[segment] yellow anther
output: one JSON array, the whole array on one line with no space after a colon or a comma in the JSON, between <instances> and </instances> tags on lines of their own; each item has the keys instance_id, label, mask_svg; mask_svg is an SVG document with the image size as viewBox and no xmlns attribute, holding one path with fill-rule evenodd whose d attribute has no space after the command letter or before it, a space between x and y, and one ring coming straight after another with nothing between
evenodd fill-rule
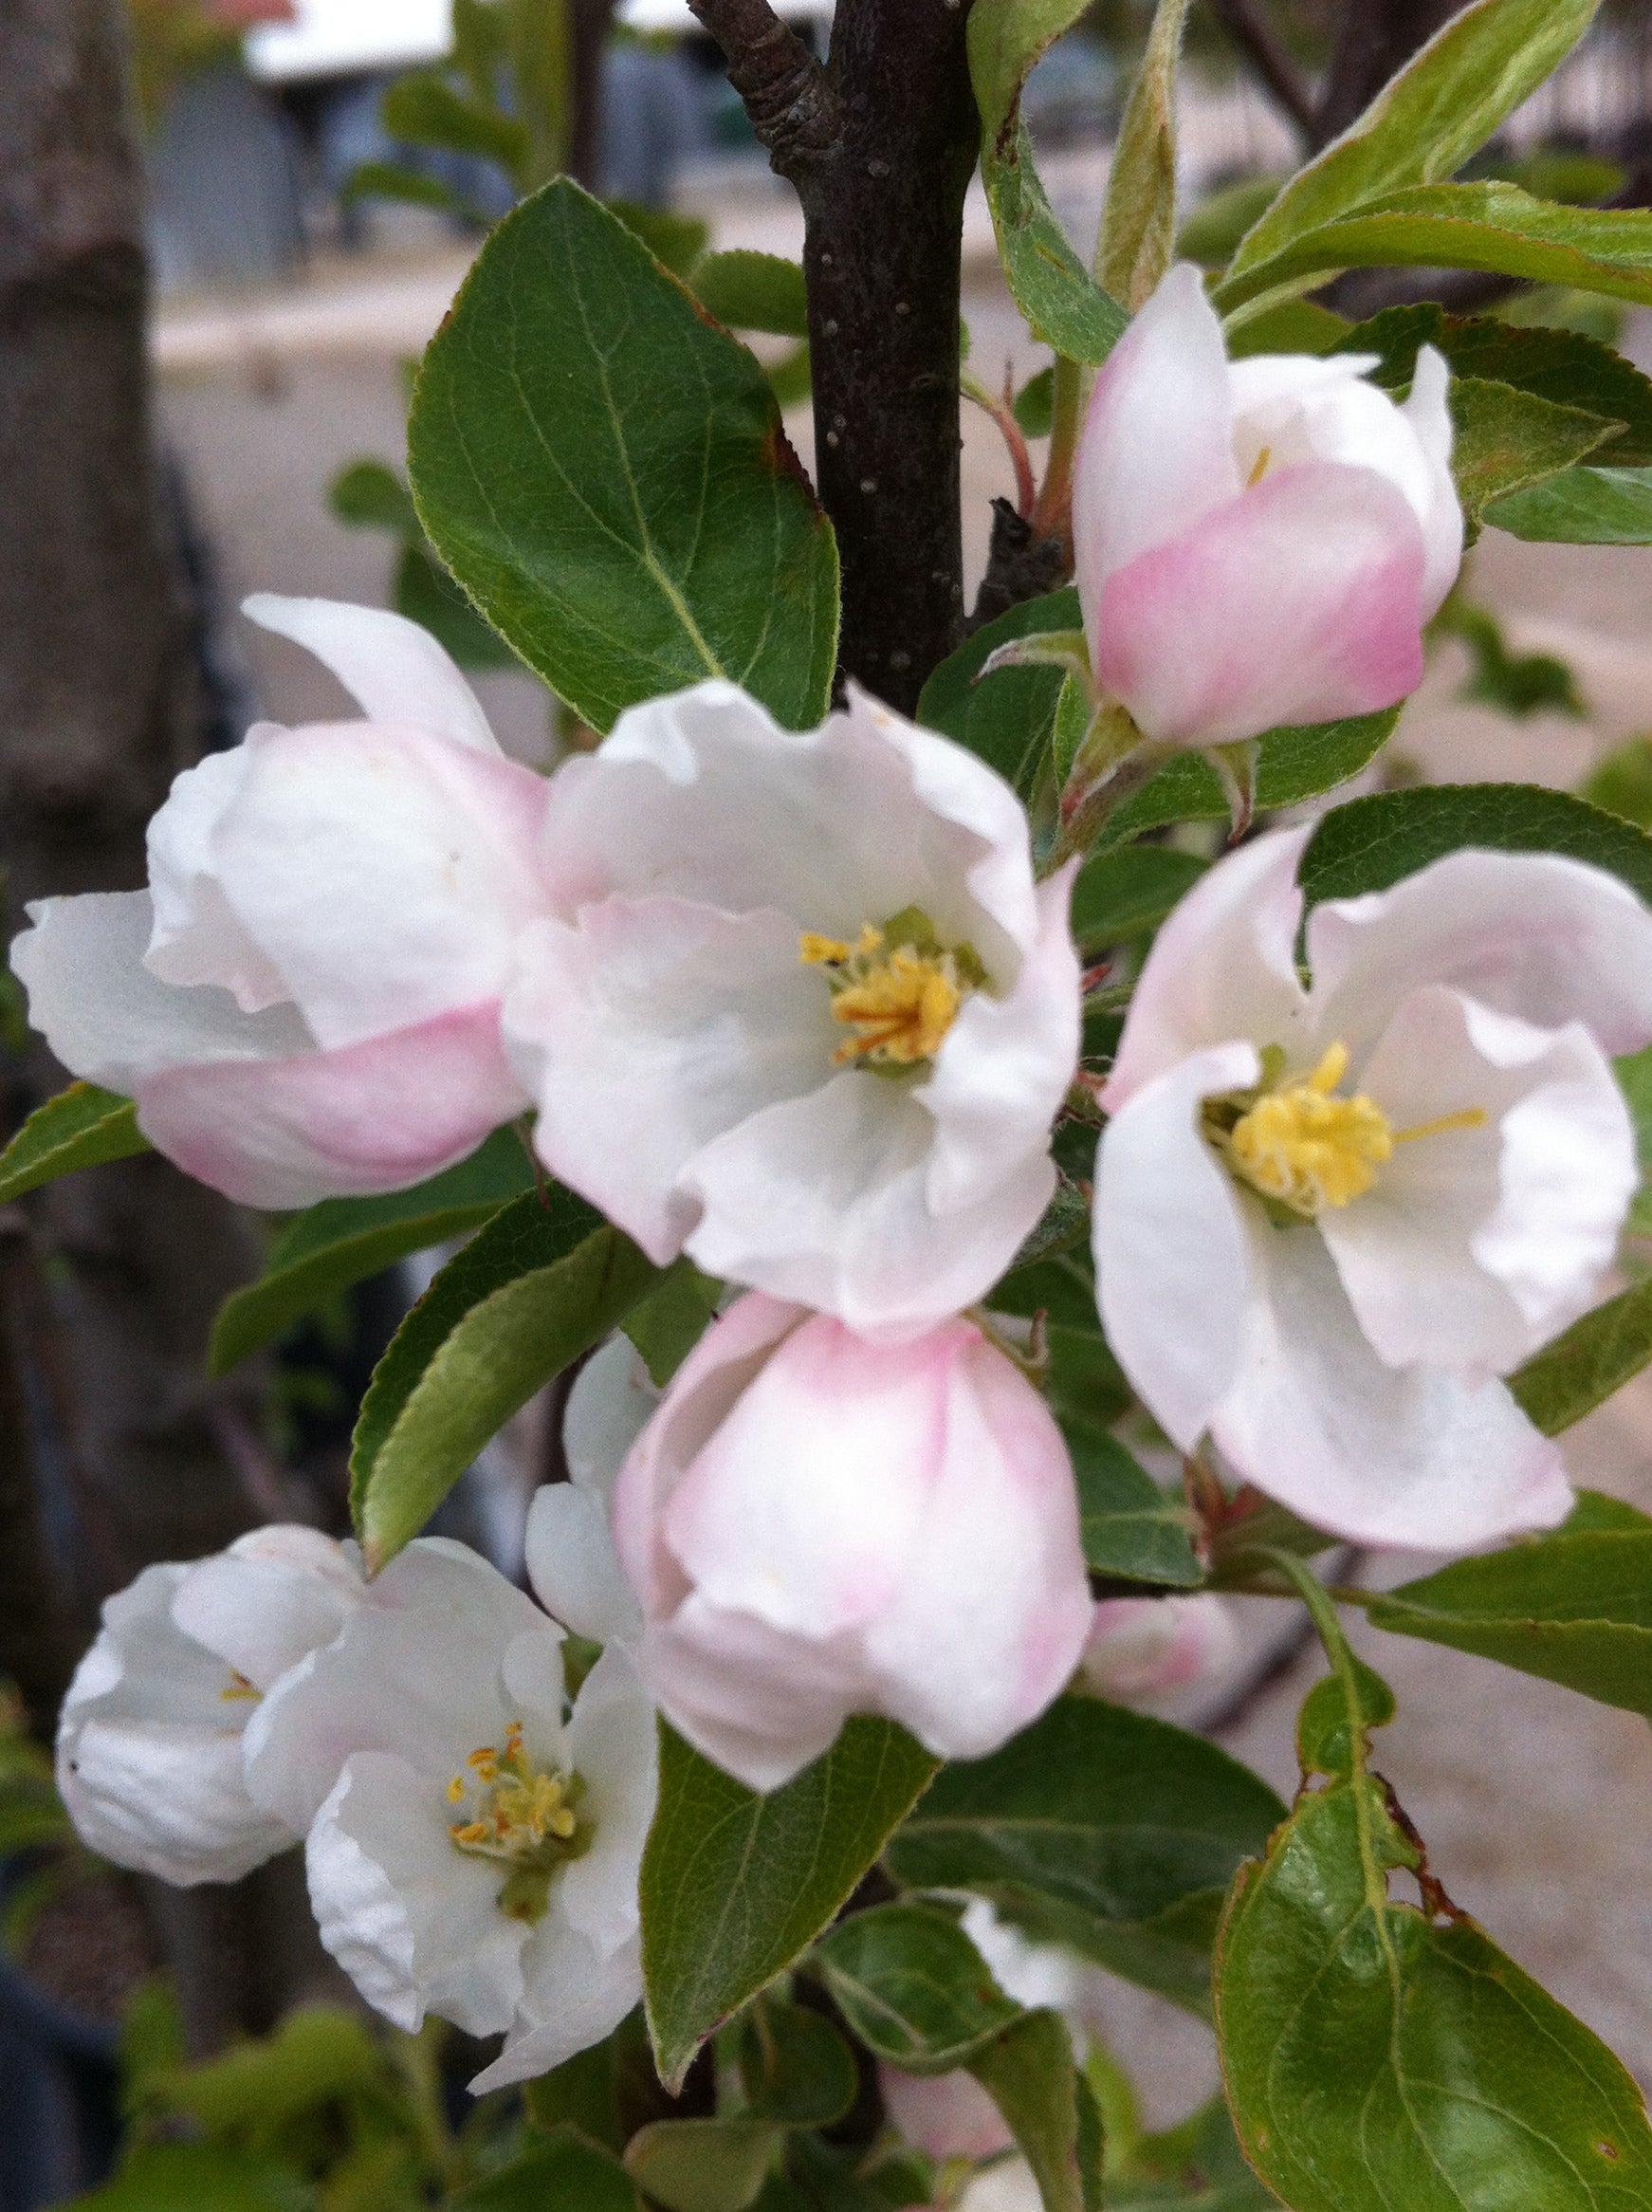
<instances>
[{"instance_id":1,"label":"yellow anther","mask_svg":"<svg viewBox=\"0 0 1652 2212\"><path fill-rule=\"evenodd\" d=\"M445 1789L449 1804L461 1807L461 1817L448 1824L450 1840L460 1853L499 1862L505 1877L497 1900L502 1913L533 1923L547 1909L550 1887L560 1868L587 1849L592 1833L575 1810L583 1792L579 1779L537 1766L524 1747L523 1724L514 1721L507 1727L503 1754L487 1744L471 1753Z\"/></svg>"},{"instance_id":2,"label":"yellow anther","mask_svg":"<svg viewBox=\"0 0 1652 2212\"><path fill-rule=\"evenodd\" d=\"M1488 1118L1486 1110L1476 1107L1461 1110L1394 1133L1392 1141L1395 1145L1415 1141L1422 1138L1461 1131L1471 1131L1484 1126Z\"/></svg>"},{"instance_id":3,"label":"yellow anther","mask_svg":"<svg viewBox=\"0 0 1652 2212\"><path fill-rule=\"evenodd\" d=\"M1266 473L1272 460L1272 448L1263 445L1247 479L1247 488L1253 488L1262 480Z\"/></svg>"},{"instance_id":4,"label":"yellow anther","mask_svg":"<svg viewBox=\"0 0 1652 2212\"><path fill-rule=\"evenodd\" d=\"M849 961L854 949L846 942L815 932L803 932L799 940L799 960L803 965L819 966L835 966Z\"/></svg>"},{"instance_id":5,"label":"yellow anther","mask_svg":"<svg viewBox=\"0 0 1652 2212\"><path fill-rule=\"evenodd\" d=\"M462 1848L471 1848L487 1843L488 1830L486 1823L478 1820L473 1822L454 1824L450 1832L454 1842Z\"/></svg>"},{"instance_id":6,"label":"yellow anther","mask_svg":"<svg viewBox=\"0 0 1652 2212\"><path fill-rule=\"evenodd\" d=\"M230 1668L230 1683L220 1694L222 1702L259 1701L262 1694L252 1683L237 1669Z\"/></svg>"},{"instance_id":7,"label":"yellow anther","mask_svg":"<svg viewBox=\"0 0 1652 2212\"><path fill-rule=\"evenodd\" d=\"M449 1803L457 1805L462 1802L466 1794L466 1784L463 1776L453 1776L447 1788L447 1796Z\"/></svg>"},{"instance_id":8,"label":"yellow anther","mask_svg":"<svg viewBox=\"0 0 1652 2212\"><path fill-rule=\"evenodd\" d=\"M984 980L984 971L971 946L943 947L925 914L909 908L882 928L867 923L854 944L807 931L798 939L801 963L827 968L834 1019L852 1033L833 1057L836 1064L865 1063L874 1067L906 1068L931 1060L944 1041L967 992Z\"/></svg>"}]
</instances>

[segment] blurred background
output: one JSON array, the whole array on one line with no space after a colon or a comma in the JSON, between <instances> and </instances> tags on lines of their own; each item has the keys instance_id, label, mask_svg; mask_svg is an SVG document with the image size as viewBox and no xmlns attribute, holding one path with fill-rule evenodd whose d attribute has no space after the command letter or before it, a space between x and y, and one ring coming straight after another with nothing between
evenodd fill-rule
<instances>
[{"instance_id":1,"label":"blurred background","mask_svg":"<svg viewBox=\"0 0 1652 2212\"><path fill-rule=\"evenodd\" d=\"M393 604L432 627L468 670L506 748L541 766L585 737L459 600L425 544L402 474L411 374L491 223L549 175L571 169L686 275L708 247L799 257L803 224L683 0L0 0L0 841L11 932L28 897L141 882L143 824L178 767L266 717L289 724L339 714L343 696L311 659L235 614L252 589ZM100 1600L153 1558L193 1557L269 1519L344 1528L348 1433L365 1377L430 1266L407 1263L304 1321L267 1355L210 1381L204 1346L221 1298L260 1269L270 1231L148 1158L99 1169L0 1212L0 1675L16 1692L0 1710L0 2212L67 2202L102 2182L122 2126L201 2132L241 2153L252 2129L211 2055L316 2000L337 2008L325 2051L260 2045L302 2133L308 2202L332 2211L428 2203L457 2128L507 2129L511 2115L467 2110L463 2040L370 2042L313 1938L291 1858L226 1891L168 1892L92 1866L68 1839L40 1749ZM1643 1723L1528 1678L1405 1642L1381 1653L1402 1701L1385 1762L1458 1900L1652 2084L1651 1740ZM1587 791L1652 828L1652 551L1528 544L1487 531L1434 635L1428 675L1375 774L1386 782L1517 779ZM1338 128L1451 10L1448 0L1198 0L1181 85L1184 251L1220 263L1279 177ZM1474 166L1585 204L1652 205L1652 3L1611 0L1590 38ZM1035 72L1026 106L1042 176L1081 250L1092 244L1112 135L1150 10L1144 0L1102 0ZM1292 1715L1314 1666L1282 1609L1256 1601L1234 1668L1175 1707L1290 1791ZM1586 329L1652 369L1652 318L1564 295L1414 270L1343 279L1333 304L1356 316L1405 299ZM1038 454L1042 355L1009 302L978 184L964 227L969 370L986 396L1014 393L1016 432ZM557 1465L559 1403L528 1408L445 1507L444 1524L516 1570L527 1494ZM1117 1982L1098 2000L1104 2030L1139 2071L1149 2118L1166 2124L1216 2086L1208 2031ZM1568 1439L1574 1476L1652 1506L1652 1384L1643 1381ZM966 560L979 577L995 497L1015 492L1012 444L985 407L964 409ZM62 1079L0 994L0 1137ZM753 333L806 464L814 444L798 331ZM823 51L833 0L776 0ZM370 2075L407 2138L368 2126Z\"/></svg>"}]
</instances>

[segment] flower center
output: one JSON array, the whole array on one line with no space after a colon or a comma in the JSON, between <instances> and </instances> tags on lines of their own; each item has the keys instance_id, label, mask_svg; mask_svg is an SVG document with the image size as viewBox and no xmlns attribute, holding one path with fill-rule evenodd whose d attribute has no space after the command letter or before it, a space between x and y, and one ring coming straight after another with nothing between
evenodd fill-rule
<instances>
[{"instance_id":1,"label":"flower center","mask_svg":"<svg viewBox=\"0 0 1652 2212\"><path fill-rule=\"evenodd\" d=\"M1364 1093L1343 1097L1335 1093L1349 1064L1348 1047L1336 1041L1304 1080L1282 1085L1282 1055L1273 1046L1263 1056L1263 1082L1257 1091L1205 1102L1204 1129L1235 1172L1261 1194L1301 1219L1313 1220L1325 1207L1342 1208L1370 1189L1397 1145L1428 1136L1483 1126L1485 1110L1470 1108L1398 1132L1381 1108Z\"/></svg>"},{"instance_id":2,"label":"flower center","mask_svg":"<svg viewBox=\"0 0 1652 2212\"><path fill-rule=\"evenodd\" d=\"M867 922L854 944L809 931L799 938L799 961L824 968L831 994L833 1018L850 1032L833 1057L835 1065L862 1063L878 1070L904 1070L933 1060L966 997L985 980L985 970L970 944L944 948L922 909L907 908L880 927Z\"/></svg>"},{"instance_id":3,"label":"flower center","mask_svg":"<svg viewBox=\"0 0 1652 2212\"><path fill-rule=\"evenodd\" d=\"M524 1751L521 1723L509 1724L503 1751L492 1745L480 1746L468 1756L465 1768L447 1784L447 1801L463 1812L448 1828L453 1846L463 1854L500 1861L510 1869L497 1899L506 1916L535 1923L546 1912L552 1880L562 1866L588 1851L594 1831L577 1816L584 1786L577 1774L560 1774L536 1766Z\"/></svg>"}]
</instances>

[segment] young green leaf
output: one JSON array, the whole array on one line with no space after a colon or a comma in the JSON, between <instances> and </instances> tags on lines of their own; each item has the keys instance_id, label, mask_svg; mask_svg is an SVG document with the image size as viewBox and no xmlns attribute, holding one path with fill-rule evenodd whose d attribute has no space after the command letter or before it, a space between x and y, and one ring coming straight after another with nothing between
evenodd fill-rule
<instances>
[{"instance_id":1,"label":"young green leaf","mask_svg":"<svg viewBox=\"0 0 1652 2212\"><path fill-rule=\"evenodd\" d=\"M116 2177L102 2186L74 2201L74 2212L294 2212L309 2193L298 2169L226 2147L200 2144L139 2144L125 2160Z\"/></svg>"},{"instance_id":2,"label":"young green leaf","mask_svg":"<svg viewBox=\"0 0 1652 2212\"><path fill-rule=\"evenodd\" d=\"M1384 747L1398 719L1398 708L1320 725L1275 729L1258 740L1255 805L1260 810L1283 808L1324 794L1361 772ZM1147 831L1182 820L1228 819L1231 810L1229 799L1212 767L1199 755L1188 754L1171 763L1111 816L1097 846L1111 850Z\"/></svg>"},{"instance_id":3,"label":"young green leaf","mask_svg":"<svg viewBox=\"0 0 1652 2212\"><path fill-rule=\"evenodd\" d=\"M715 1279L703 1275L684 1255L666 1270L655 1287L626 1316L624 1332L642 1357L653 1385L663 1390L710 1322L722 1286Z\"/></svg>"},{"instance_id":4,"label":"young green leaf","mask_svg":"<svg viewBox=\"0 0 1652 2212\"><path fill-rule=\"evenodd\" d=\"M653 257L672 275L687 281L706 251L710 236L710 225L703 218L609 195L602 204L645 245Z\"/></svg>"},{"instance_id":5,"label":"young green leaf","mask_svg":"<svg viewBox=\"0 0 1652 2212\"><path fill-rule=\"evenodd\" d=\"M520 176L529 150L529 134L523 121L502 111L492 101L458 92L435 72L415 72L402 76L388 87L379 100L380 118L391 138L444 151L480 157L496 162L515 180Z\"/></svg>"},{"instance_id":6,"label":"young green leaf","mask_svg":"<svg viewBox=\"0 0 1652 2212\"><path fill-rule=\"evenodd\" d=\"M376 1371L358 1421L351 1454L353 1513L371 1572L376 1572L414 1536L482 1447L533 1393L616 1326L660 1276L632 1243L575 1196L554 1186L545 1202L531 1194L505 1207L441 1272L401 1326Z\"/></svg>"},{"instance_id":7,"label":"young green leaf","mask_svg":"<svg viewBox=\"0 0 1652 2212\"><path fill-rule=\"evenodd\" d=\"M818 1942L811 1958L853 2032L878 2055L915 2074L941 2074L956 2070L1018 2019L1021 2009L1000 1989L976 1946L954 1919L931 1907L893 1903L850 1915Z\"/></svg>"},{"instance_id":8,"label":"young green leaf","mask_svg":"<svg viewBox=\"0 0 1652 2212\"><path fill-rule=\"evenodd\" d=\"M465 1234L496 1213L505 1203L535 1189L532 1165L515 1129L496 1131L471 1157L409 1189L368 1198L325 1200L290 1219L272 1244L263 1276L227 1299L215 1318L208 1355L211 1373L222 1374L338 1293L415 1252Z\"/></svg>"},{"instance_id":9,"label":"young green leaf","mask_svg":"<svg viewBox=\"0 0 1652 2212\"><path fill-rule=\"evenodd\" d=\"M1065 2021L1053 2010L1028 2011L968 2059L967 2069L992 2096L1036 2177L1044 2212L1100 2212L1104 2147L1100 2115L1088 2084L1074 2066L1071 2039Z\"/></svg>"},{"instance_id":10,"label":"young green leaf","mask_svg":"<svg viewBox=\"0 0 1652 2212\"><path fill-rule=\"evenodd\" d=\"M1122 2170L1115 2166L1114 2146L1110 2135L1106 2200L1108 2212L1270 2212L1279 2203L1247 2166L1224 2100L1220 2094L1175 2128L1160 2134L1140 2136Z\"/></svg>"},{"instance_id":11,"label":"young green leaf","mask_svg":"<svg viewBox=\"0 0 1652 2212\"><path fill-rule=\"evenodd\" d=\"M1619 426L1604 417L1484 378L1459 377L1452 380L1449 396L1456 431L1452 457L1453 474L1469 526L1477 527L1487 505L1558 474L1616 437Z\"/></svg>"},{"instance_id":12,"label":"young green leaf","mask_svg":"<svg viewBox=\"0 0 1652 2212\"><path fill-rule=\"evenodd\" d=\"M976 680L986 660L1000 646L1024 636L1077 628L1081 618L1076 591L1071 588L1018 605L981 628L932 672L920 696L916 716L921 722L946 734L983 759L1029 801L1049 754L1064 677L1062 670L1048 666L1007 666L981 683Z\"/></svg>"},{"instance_id":13,"label":"young green leaf","mask_svg":"<svg viewBox=\"0 0 1652 2212\"><path fill-rule=\"evenodd\" d=\"M1459 1561L1436 1574L1375 1596L1366 1609L1374 1626L1487 1657L1572 1688L1597 1701L1652 1718L1652 1521L1639 1526L1575 1530L1570 1527L1518 1542L1500 1552Z\"/></svg>"},{"instance_id":14,"label":"young green leaf","mask_svg":"<svg viewBox=\"0 0 1652 2212\"><path fill-rule=\"evenodd\" d=\"M1062 1426L1074 1463L1078 1490L1085 1558L1091 1572L1175 1586L1195 1587L1205 1578L1192 1546L1187 1509L1167 1500L1147 1471L1113 1436L1094 1425L1069 1417Z\"/></svg>"},{"instance_id":15,"label":"young green leaf","mask_svg":"<svg viewBox=\"0 0 1652 2212\"><path fill-rule=\"evenodd\" d=\"M0 1205L73 1171L141 1153L151 1148L138 1128L134 1102L83 1081L76 1081L29 1115L0 1154Z\"/></svg>"},{"instance_id":16,"label":"young green leaf","mask_svg":"<svg viewBox=\"0 0 1652 2212\"><path fill-rule=\"evenodd\" d=\"M1304 1790L1261 1860L1243 1868L1234 1886L1216 1947L1217 2022L1226 2088L1241 2145L1257 2174L1295 2212L1459 2212L1467 2204L1590 2212L1652 2203L1652 2133L1637 2086L1609 2052L1447 1902L1385 1786L1367 1770L1367 1732L1392 1710L1392 1699L1368 1668L1355 1668L1332 1618L1328 1625L1334 1673L1312 1694L1302 1728L1305 1776L1324 1774L1324 1785ZM1389 1900L1389 1876L1401 1869L1419 1875L1423 1908Z\"/></svg>"},{"instance_id":17,"label":"young green leaf","mask_svg":"<svg viewBox=\"0 0 1652 2212\"><path fill-rule=\"evenodd\" d=\"M546 2212L546 2207L565 2207L576 2212L643 2212L636 2186L618 2159L565 2125L553 2129L547 2140L538 2143L449 2200L448 2212Z\"/></svg>"},{"instance_id":18,"label":"young green leaf","mask_svg":"<svg viewBox=\"0 0 1652 2212\"><path fill-rule=\"evenodd\" d=\"M1616 874L1643 899L1652 900L1652 839L1625 821L1566 793L1514 783L1426 787L1359 798L1326 813L1303 857L1298 876L1308 904L1383 890L1449 852L1476 846L1514 852L1551 852L1567 855Z\"/></svg>"},{"instance_id":19,"label":"young green leaf","mask_svg":"<svg viewBox=\"0 0 1652 2212\"><path fill-rule=\"evenodd\" d=\"M423 533L407 485L398 472L381 461L368 457L346 465L332 478L327 490L328 507L336 518L352 527L378 529L405 538L422 538Z\"/></svg>"},{"instance_id":20,"label":"young green leaf","mask_svg":"<svg viewBox=\"0 0 1652 2212\"><path fill-rule=\"evenodd\" d=\"M1652 1281L1636 1283L1581 1318L1508 1376L1509 1388L1527 1415L1545 1435L1559 1435L1608 1398L1652 1361Z\"/></svg>"},{"instance_id":21,"label":"young green leaf","mask_svg":"<svg viewBox=\"0 0 1652 2212\"><path fill-rule=\"evenodd\" d=\"M670 2212L743 2212L758 2197L783 2139L783 2130L770 2123L740 2117L665 2119L646 2125L626 2144L624 2167L648 2199Z\"/></svg>"},{"instance_id":22,"label":"young green leaf","mask_svg":"<svg viewBox=\"0 0 1652 2212\"><path fill-rule=\"evenodd\" d=\"M1579 467L1521 491L1503 496L1486 508L1482 520L1525 541L1627 545L1652 544L1652 467Z\"/></svg>"},{"instance_id":23,"label":"young green leaf","mask_svg":"<svg viewBox=\"0 0 1652 2212\"><path fill-rule=\"evenodd\" d=\"M1292 178L1235 250L1234 273L1270 264L1296 241L1363 204L1409 187L1435 184L1452 176L1521 101L1548 78L1588 28L1599 0L1477 0L1444 25L1380 93L1355 123Z\"/></svg>"},{"instance_id":24,"label":"young green leaf","mask_svg":"<svg viewBox=\"0 0 1652 2212\"><path fill-rule=\"evenodd\" d=\"M755 331L799 339L807 337L806 291L801 266L775 254L743 249L708 254L693 267L692 288L705 309L731 329Z\"/></svg>"},{"instance_id":25,"label":"young green leaf","mask_svg":"<svg viewBox=\"0 0 1652 2212\"><path fill-rule=\"evenodd\" d=\"M661 2076L670 2088L679 2085L703 2039L798 1956L834 1917L935 1771L936 1761L895 1724L862 1717L849 1721L831 1751L773 1794L760 1797L716 1768L662 1723L659 1809L644 1854L640 1881L643 1968L650 2031Z\"/></svg>"},{"instance_id":26,"label":"young green leaf","mask_svg":"<svg viewBox=\"0 0 1652 2212\"><path fill-rule=\"evenodd\" d=\"M1166 847L1143 844L1096 854L1082 869L1074 887L1071 919L1074 938L1089 950L1119 944L1160 924L1208 866L1203 858Z\"/></svg>"},{"instance_id":27,"label":"young green leaf","mask_svg":"<svg viewBox=\"0 0 1652 2212\"><path fill-rule=\"evenodd\" d=\"M837 627L837 564L833 534L784 436L774 396L753 355L714 323L615 216L563 178L523 204L493 232L424 359L409 428L413 492L432 544L489 620L583 718L604 731L626 706L708 676L743 684L791 728L817 723L828 707Z\"/></svg>"},{"instance_id":28,"label":"young green leaf","mask_svg":"<svg viewBox=\"0 0 1652 2212\"><path fill-rule=\"evenodd\" d=\"M859 2079L854 2054L832 2022L816 2010L765 1996L741 2017L738 2026L738 2067L744 2114L788 2128L821 2128L835 2126L846 2116L858 2094Z\"/></svg>"},{"instance_id":29,"label":"young green leaf","mask_svg":"<svg viewBox=\"0 0 1652 2212\"><path fill-rule=\"evenodd\" d=\"M949 1764L890 1841L884 1859L894 1879L913 1888L973 1889L1110 1967L1194 2005L1208 2000L1207 1951L1221 1890L1241 1860L1260 1851L1285 1809L1267 1785L1214 1745L1166 1723L1087 1697L1068 1696L1000 1751L981 1760Z\"/></svg>"},{"instance_id":30,"label":"young green leaf","mask_svg":"<svg viewBox=\"0 0 1652 2212\"><path fill-rule=\"evenodd\" d=\"M1177 230L1175 89L1188 0L1157 0L1141 66L1123 117L1112 152L1096 255L1095 280L1106 292L1134 312L1150 296L1171 262Z\"/></svg>"}]
</instances>

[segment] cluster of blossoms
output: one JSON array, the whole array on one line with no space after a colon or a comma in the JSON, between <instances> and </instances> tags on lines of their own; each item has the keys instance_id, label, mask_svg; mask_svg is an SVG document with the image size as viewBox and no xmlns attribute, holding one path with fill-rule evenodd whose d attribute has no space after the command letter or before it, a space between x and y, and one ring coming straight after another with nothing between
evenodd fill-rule
<instances>
[{"instance_id":1,"label":"cluster of blossoms","mask_svg":"<svg viewBox=\"0 0 1652 2212\"><path fill-rule=\"evenodd\" d=\"M1149 1694L1218 1657L1226 1627L1213 1599L1092 1602L1068 1449L1040 1392L982 1309L1056 1192L1051 1134L1078 1071L1084 981L1066 916L1074 862L1039 879L1022 804L980 759L855 692L817 731L788 732L735 686L714 681L630 710L600 747L542 778L502 755L468 686L429 635L392 615L262 598L248 613L313 649L360 702L363 721L273 728L182 774L151 827L146 892L45 902L12 954L36 1024L74 1073L130 1095L155 1146L233 1198L272 1209L412 1185L530 1112L540 1158L663 1265L682 1254L740 1290L660 1396L617 1339L583 1373L568 1408L569 1483L541 1492L529 1521L530 1599L461 1547L420 1540L369 1583L349 1546L271 1529L196 1567L155 1567L112 1604L64 1711L63 1789L90 1842L173 1880L227 1879L302 1836L322 1936L372 2001L407 2026L429 2008L507 2043L485 2083L536 2074L610 2030L638 1997L636 1869L654 1797L654 1712L754 1790L783 1785L857 1713L888 1715L944 1758L981 1757L1028 1724L1076 1675L1110 1695ZM1607 1058L1652 1041L1652 918L1619 881L1561 857L1459 852L1381 894L1303 911L1297 832L1262 836L1213 867L1155 939L1107 1084L1092 1210L1097 1297L1109 1341L1147 1410L1184 1451L1210 1438L1232 1471L1327 1530L1363 1541L1463 1546L1564 1517L1565 1472L1500 1379L1593 1296L1637 1179L1631 1127ZM1174 269L1098 377L1075 485L1087 676L1150 747L1231 747L1279 725L1388 706L1418 681L1422 635L1461 557L1442 364L1425 351L1403 409L1365 380L1368 359L1228 360L1196 275Z\"/></svg>"}]
</instances>

